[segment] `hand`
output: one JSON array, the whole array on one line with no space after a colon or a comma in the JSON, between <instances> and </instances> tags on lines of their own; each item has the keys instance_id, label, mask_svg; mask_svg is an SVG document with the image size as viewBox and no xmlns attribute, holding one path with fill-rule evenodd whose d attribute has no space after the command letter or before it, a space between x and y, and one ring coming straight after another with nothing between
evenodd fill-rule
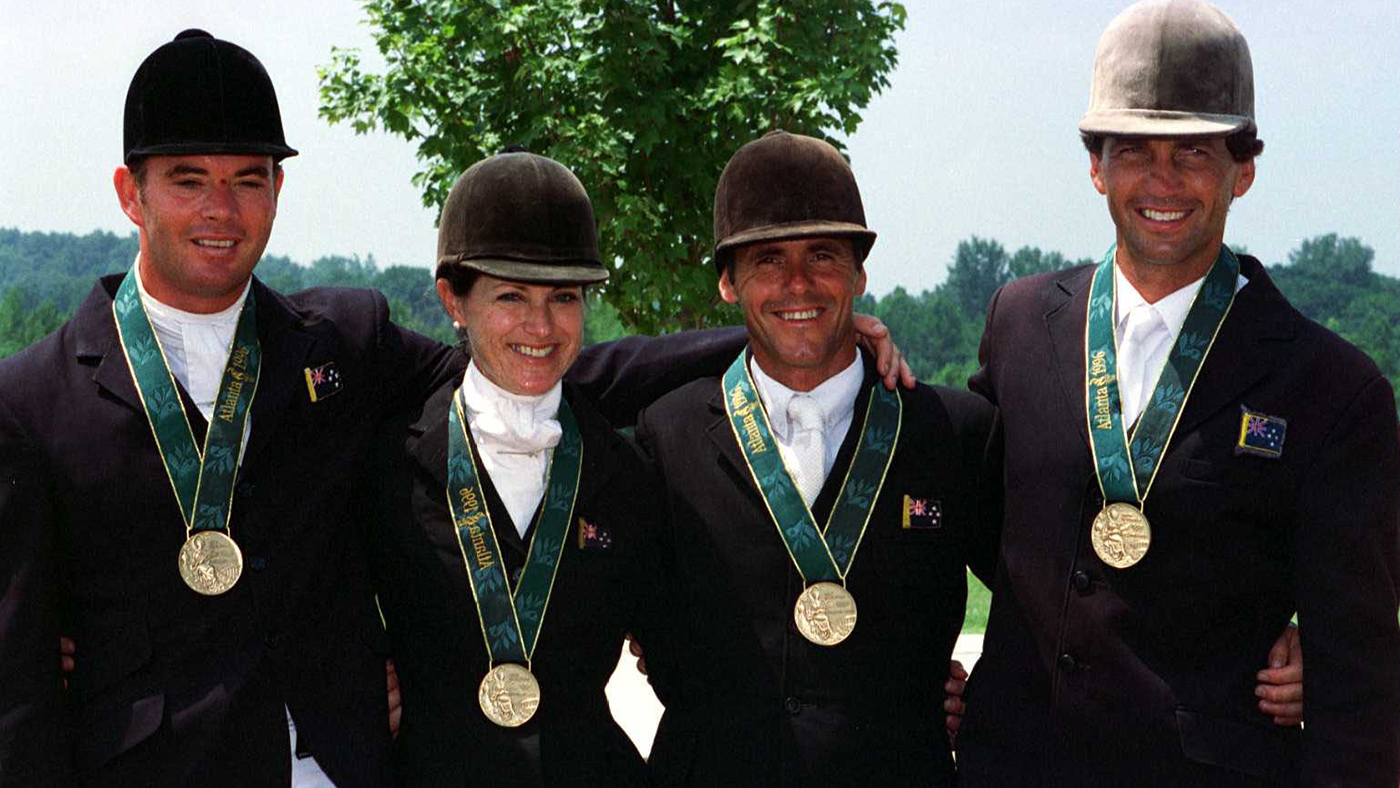
<instances>
[{"instance_id":1,"label":"hand","mask_svg":"<svg viewBox=\"0 0 1400 788\"><path fill-rule=\"evenodd\" d=\"M1258 708L1265 714L1271 716L1276 725L1290 727L1299 725L1303 720L1303 666L1298 627L1289 624L1269 651L1269 667L1258 672L1256 678L1260 683L1256 688L1255 694L1260 698Z\"/></svg>"},{"instance_id":2,"label":"hand","mask_svg":"<svg viewBox=\"0 0 1400 788\"><path fill-rule=\"evenodd\" d=\"M389 715L389 728L392 736L395 740L399 732L402 711L401 702L401 694L394 661L388 658L385 663L387 684Z\"/></svg>"},{"instance_id":3,"label":"hand","mask_svg":"<svg viewBox=\"0 0 1400 788\"><path fill-rule=\"evenodd\" d=\"M914 374L890 336L888 328L877 318L857 312L854 316L854 325L859 343L876 357L877 371L883 379L886 388L894 390L897 384L901 384L906 388L913 388L916 381Z\"/></svg>"},{"instance_id":4,"label":"hand","mask_svg":"<svg viewBox=\"0 0 1400 788\"><path fill-rule=\"evenodd\" d=\"M637 671L643 675L648 675L645 660L645 656L641 647L630 632L625 634L629 653L633 655L637 660L636 665Z\"/></svg>"},{"instance_id":5,"label":"hand","mask_svg":"<svg viewBox=\"0 0 1400 788\"><path fill-rule=\"evenodd\" d=\"M950 746L955 748L956 737L966 708L962 698L968 676L967 672L959 660L951 660L949 667L949 676L944 685L947 696L943 704L944 711L947 712L945 723Z\"/></svg>"},{"instance_id":6,"label":"hand","mask_svg":"<svg viewBox=\"0 0 1400 788\"><path fill-rule=\"evenodd\" d=\"M74 658L76 647L73 640L64 636L60 636L60 659L61 671L64 675L63 680L63 686L66 688L68 684L67 674L74 672L76 666Z\"/></svg>"}]
</instances>

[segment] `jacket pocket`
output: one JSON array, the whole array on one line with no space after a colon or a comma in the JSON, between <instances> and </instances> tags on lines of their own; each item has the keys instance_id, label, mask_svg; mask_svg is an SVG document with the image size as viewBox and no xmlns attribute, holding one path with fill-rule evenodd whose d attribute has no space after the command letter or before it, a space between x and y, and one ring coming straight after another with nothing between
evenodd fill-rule
<instances>
[{"instance_id":1,"label":"jacket pocket","mask_svg":"<svg viewBox=\"0 0 1400 788\"><path fill-rule=\"evenodd\" d=\"M138 675L151 661L152 649L146 625L141 621L125 623L110 629L108 637L90 636L78 641L77 666L70 685L73 694L75 727L79 731L73 741L74 756L79 766L86 768L98 767L144 740L158 729L164 716L164 695L151 676Z\"/></svg>"},{"instance_id":2,"label":"jacket pocket","mask_svg":"<svg viewBox=\"0 0 1400 788\"><path fill-rule=\"evenodd\" d=\"M1176 715L1182 749L1185 756L1197 762L1263 778L1282 784L1296 784L1298 777L1299 730L1258 725L1238 719L1220 716L1186 708L1177 708Z\"/></svg>"}]
</instances>

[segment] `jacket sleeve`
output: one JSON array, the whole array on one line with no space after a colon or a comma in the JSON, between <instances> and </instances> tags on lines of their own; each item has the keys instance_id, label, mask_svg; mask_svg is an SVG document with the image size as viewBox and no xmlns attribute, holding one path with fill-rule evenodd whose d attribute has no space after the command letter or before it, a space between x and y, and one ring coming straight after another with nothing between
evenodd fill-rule
<instances>
[{"instance_id":1,"label":"jacket sleeve","mask_svg":"<svg viewBox=\"0 0 1400 788\"><path fill-rule=\"evenodd\" d=\"M979 470L980 510L975 529L971 534L967 552L969 568L989 588L993 588L1005 507L1004 496L1004 433L1000 410L996 409L997 399L993 374L992 346L993 324L999 301L1004 291L1004 286L994 293L988 306L984 329L979 348L979 367L968 381L969 389L992 404L994 411L978 463Z\"/></svg>"},{"instance_id":2,"label":"jacket sleeve","mask_svg":"<svg viewBox=\"0 0 1400 788\"><path fill-rule=\"evenodd\" d=\"M1305 668L1305 724L1301 785L1393 786L1400 782L1400 626L1397 622L1397 585L1400 581L1400 437L1392 389L1383 377L1375 377L1359 391L1339 418L1300 486L1292 532L1298 616Z\"/></svg>"},{"instance_id":3,"label":"jacket sleeve","mask_svg":"<svg viewBox=\"0 0 1400 788\"><path fill-rule=\"evenodd\" d=\"M419 406L440 387L460 374L467 364L466 355L454 347L448 346L391 322L387 303L381 293L373 292L376 327L376 372L382 396L381 414Z\"/></svg>"},{"instance_id":4,"label":"jacket sleeve","mask_svg":"<svg viewBox=\"0 0 1400 788\"><path fill-rule=\"evenodd\" d=\"M0 787L64 785L71 771L64 697L58 651L60 631L60 597L51 501L46 490L35 452L9 405L0 397L0 576L4 583L0 606Z\"/></svg>"},{"instance_id":5,"label":"jacket sleeve","mask_svg":"<svg viewBox=\"0 0 1400 788\"><path fill-rule=\"evenodd\" d=\"M629 606L629 630L642 649L646 663L648 681L663 704L673 703L677 694L674 650L679 647L676 637L675 604L677 593L673 586L674 572L672 566L674 559L663 486L650 463L643 462L636 447L629 443L626 449L638 456L630 485L635 497L630 507L635 514L635 550L631 558Z\"/></svg>"},{"instance_id":6,"label":"jacket sleeve","mask_svg":"<svg viewBox=\"0 0 1400 788\"><path fill-rule=\"evenodd\" d=\"M741 326L683 332L656 337L635 336L585 347L566 377L597 405L601 413L615 426L620 428L634 424L639 410L674 389L693 380L721 375L747 343L747 330Z\"/></svg>"}]
</instances>

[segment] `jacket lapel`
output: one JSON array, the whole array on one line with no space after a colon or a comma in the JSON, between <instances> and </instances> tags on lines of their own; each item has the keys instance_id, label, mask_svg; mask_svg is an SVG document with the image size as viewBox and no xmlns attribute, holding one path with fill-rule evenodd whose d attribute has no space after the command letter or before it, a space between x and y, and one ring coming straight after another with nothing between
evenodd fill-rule
<instances>
[{"instance_id":1,"label":"jacket lapel","mask_svg":"<svg viewBox=\"0 0 1400 788\"><path fill-rule=\"evenodd\" d=\"M145 412L121 347L112 310L112 302L124 275L118 274L100 278L76 312L73 321L76 340L76 355L81 362L95 365L93 379L100 389L135 410Z\"/></svg>"},{"instance_id":2,"label":"jacket lapel","mask_svg":"<svg viewBox=\"0 0 1400 788\"><path fill-rule=\"evenodd\" d=\"M722 460L731 466L731 471L745 481L745 489L751 494L760 495L735 436L725 408L723 386L717 385L708 403L711 419L706 431Z\"/></svg>"},{"instance_id":3,"label":"jacket lapel","mask_svg":"<svg viewBox=\"0 0 1400 788\"><path fill-rule=\"evenodd\" d=\"M292 407L296 395L307 391L303 379L302 368L316 341L313 335L306 331L300 318L283 297L254 278L252 286L256 300L258 331L262 353L262 360L257 391L252 407L250 435L242 464L244 468L251 466L279 433L281 422Z\"/></svg>"},{"instance_id":4,"label":"jacket lapel","mask_svg":"<svg viewBox=\"0 0 1400 788\"><path fill-rule=\"evenodd\" d=\"M1176 434L1184 435L1225 407L1239 400L1240 396L1279 364L1279 356L1289 351L1297 329L1289 318L1291 313L1286 300L1273 284L1262 266L1254 258L1242 257L1241 272L1251 281L1239 292L1199 372L1198 377L1186 401Z\"/></svg>"},{"instance_id":5,"label":"jacket lapel","mask_svg":"<svg viewBox=\"0 0 1400 788\"><path fill-rule=\"evenodd\" d=\"M1047 290L1045 302L1045 320L1054 357L1055 367L1067 408L1087 449L1089 445L1084 390L1085 323L1087 312L1087 291L1094 269L1093 265L1070 272Z\"/></svg>"},{"instance_id":6,"label":"jacket lapel","mask_svg":"<svg viewBox=\"0 0 1400 788\"><path fill-rule=\"evenodd\" d=\"M418 419L409 426L410 437L407 449L410 456L434 482L435 489L446 490L447 486L446 468L448 447L447 420L446 415L458 383L455 381L440 388L432 394L424 405Z\"/></svg>"}]
</instances>

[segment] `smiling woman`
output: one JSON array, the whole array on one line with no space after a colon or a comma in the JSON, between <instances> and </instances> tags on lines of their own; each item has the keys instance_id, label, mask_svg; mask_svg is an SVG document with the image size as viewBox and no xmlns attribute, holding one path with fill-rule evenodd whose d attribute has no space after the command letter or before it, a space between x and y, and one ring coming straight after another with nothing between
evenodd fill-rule
<instances>
[{"instance_id":1,"label":"smiling woman","mask_svg":"<svg viewBox=\"0 0 1400 788\"><path fill-rule=\"evenodd\" d=\"M465 337L470 361L462 378L444 387L420 409L386 427L374 508L376 583L401 682L404 711L396 747L399 784L645 785L645 764L608 709L605 692L627 630L652 650L664 618L664 577L654 513L662 511L646 468L579 390L561 381L583 344L584 287L608 278L598 252L592 207L582 186L568 169L547 158L517 151L492 157L469 168L453 187L440 221L437 280L439 298ZM459 742L473 741L468 759Z\"/></svg>"}]
</instances>

